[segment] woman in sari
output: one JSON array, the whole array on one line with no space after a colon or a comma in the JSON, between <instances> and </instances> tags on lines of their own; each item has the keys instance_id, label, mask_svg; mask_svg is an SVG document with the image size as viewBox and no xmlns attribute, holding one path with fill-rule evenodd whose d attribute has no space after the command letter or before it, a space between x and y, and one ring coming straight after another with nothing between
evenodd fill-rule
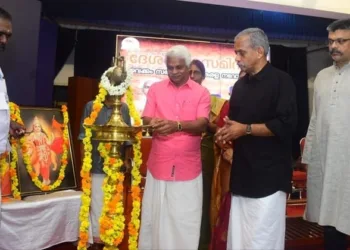
<instances>
[{"instance_id":1,"label":"woman in sari","mask_svg":"<svg viewBox=\"0 0 350 250\"><path fill-rule=\"evenodd\" d=\"M229 191L230 181L230 177L233 155L233 144L224 144L215 143L215 148L214 148L216 164L214 170L212 186L211 213L211 223L213 235L211 245L211 250L226 250L227 240L227 235L229 218L231 199L231 195ZM226 102L219 113L216 124L219 129L225 125L224 118L228 116L229 108L229 102ZM242 70L239 75L241 79L245 74Z\"/></svg>"},{"instance_id":2,"label":"woman in sari","mask_svg":"<svg viewBox=\"0 0 350 250\"><path fill-rule=\"evenodd\" d=\"M201 148L202 165L203 187L203 203L202 218L200 238L199 249L208 249L210 244L211 236L211 229L212 231L210 216L211 218L211 213L210 208L211 204L211 189L215 164L214 145L214 135L216 131L217 127L216 123L220 112L222 108L228 101L213 95L211 97L211 110L209 120L209 124L206 133L204 133L202 137ZM193 60L190 65L190 76L192 80L200 84L201 84L205 78L205 69L204 65L201 61L197 60Z\"/></svg>"}]
</instances>

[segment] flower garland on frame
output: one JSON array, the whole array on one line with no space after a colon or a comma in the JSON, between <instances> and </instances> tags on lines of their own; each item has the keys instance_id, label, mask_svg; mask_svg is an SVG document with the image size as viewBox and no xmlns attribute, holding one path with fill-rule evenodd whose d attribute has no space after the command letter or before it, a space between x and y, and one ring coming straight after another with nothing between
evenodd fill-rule
<instances>
[{"instance_id":1,"label":"flower garland on frame","mask_svg":"<svg viewBox=\"0 0 350 250\"><path fill-rule=\"evenodd\" d=\"M5 152L0 155L0 178L3 178L6 173L6 169L8 165L7 163L7 159L9 155L8 156L8 152Z\"/></svg>"},{"instance_id":2,"label":"flower garland on frame","mask_svg":"<svg viewBox=\"0 0 350 250\"><path fill-rule=\"evenodd\" d=\"M15 199L19 200L21 199L21 195L18 188L19 183L17 173L18 151L17 153L18 143L18 139L12 138L10 139L11 149L11 154L12 158L10 164L10 168L11 188L12 194ZM20 115L20 110L19 106L12 102L9 103L10 113L10 120L18 123L22 125L24 125ZM23 136L20 140L20 143L23 143L24 139Z\"/></svg>"},{"instance_id":3,"label":"flower garland on frame","mask_svg":"<svg viewBox=\"0 0 350 250\"><path fill-rule=\"evenodd\" d=\"M141 143L142 135L142 130L136 136L136 142L133 146L134 158L134 165L131 172L132 176L132 183L131 187L132 193L132 201L133 207L132 205L131 219L128 225L129 239L128 244L129 242L129 250L138 250L138 245L137 243L140 225L141 198L141 191L140 187L141 179L140 167L142 163ZM141 119L139 114L135 106L133 96L133 92L131 88L132 87L128 87L126 94L126 101L130 111L130 114L134 121L135 126L141 126Z\"/></svg>"}]
</instances>

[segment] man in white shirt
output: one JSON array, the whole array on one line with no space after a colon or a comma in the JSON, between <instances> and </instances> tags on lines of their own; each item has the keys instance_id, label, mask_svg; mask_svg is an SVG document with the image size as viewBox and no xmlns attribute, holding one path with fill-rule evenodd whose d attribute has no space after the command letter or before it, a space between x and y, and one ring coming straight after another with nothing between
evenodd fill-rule
<instances>
[{"instance_id":1,"label":"man in white shirt","mask_svg":"<svg viewBox=\"0 0 350 250\"><path fill-rule=\"evenodd\" d=\"M15 122L10 122L10 118L9 101L7 93L7 89L5 80L4 75L0 66L0 154L6 153L5 152L10 150L10 146L8 140L9 132L12 136L19 137L25 134L25 128L21 125ZM4 9L0 8L0 52L4 51L9 40L12 34L12 19L10 14ZM0 206L1 204L1 178L0 180ZM1 214L0 217L1 220Z\"/></svg>"},{"instance_id":2,"label":"man in white shirt","mask_svg":"<svg viewBox=\"0 0 350 250\"><path fill-rule=\"evenodd\" d=\"M17 123L13 122L10 122L9 109L9 99L7 93L7 89L4 75L0 68L0 154L10 150L9 146L8 139L9 132L13 136L17 137L23 135L25 131L25 128ZM4 9L0 8L0 52L4 51L9 40L12 34L12 18L10 14Z\"/></svg>"},{"instance_id":3,"label":"man in white shirt","mask_svg":"<svg viewBox=\"0 0 350 250\"><path fill-rule=\"evenodd\" d=\"M350 18L346 19L340 20L334 22L327 27L328 35L328 45L330 54L335 64L320 71L314 81L313 110L308 130L302 159L304 163L308 164L307 195L307 203L305 217L308 221L315 222L324 227L324 250L344 250L348 249L348 244L347 240L350 233L350 139L349 123L350 119L349 113L350 99Z\"/></svg>"}]
</instances>

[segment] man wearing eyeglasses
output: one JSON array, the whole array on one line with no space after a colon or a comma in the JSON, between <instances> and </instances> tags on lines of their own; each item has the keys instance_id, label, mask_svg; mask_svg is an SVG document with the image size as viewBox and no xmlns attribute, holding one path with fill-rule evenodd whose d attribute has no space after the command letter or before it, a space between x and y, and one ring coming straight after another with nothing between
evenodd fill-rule
<instances>
[{"instance_id":1,"label":"man wearing eyeglasses","mask_svg":"<svg viewBox=\"0 0 350 250\"><path fill-rule=\"evenodd\" d=\"M350 105L350 19L335 21L327 27L328 33L328 41L329 51L334 63L331 67L326 68L319 72L315 80L314 91L313 110L306 139L303 157L303 162L308 164L308 176L307 185L308 195L307 200L306 219L312 222L316 222L320 225L324 226L324 238L325 250L337 249L338 250L347 250L347 235L350 235L350 131L349 129L350 117L349 109Z\"/></svg>"}]
</instances>

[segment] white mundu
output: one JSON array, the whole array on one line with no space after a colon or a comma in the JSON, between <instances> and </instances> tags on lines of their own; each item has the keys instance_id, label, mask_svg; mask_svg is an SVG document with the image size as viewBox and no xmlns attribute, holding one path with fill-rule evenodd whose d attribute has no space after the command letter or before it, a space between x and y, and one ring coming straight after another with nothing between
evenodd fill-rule
<instances>
[{"instance_id":1,"label":"white mundu","mask_svg":"<svg viewBox=\"0 0 350 250\"><path fill-rule=\"evenodd\" d=\"M0 154L1 154L9 150L8 136L9 132L10 120L9 109L7 91L5 79L0 67ZM0 179L0 210L1 208L1 177ZM1 209L0 211L0 223L1 221Z\"/></svg>"}]
</instances>

